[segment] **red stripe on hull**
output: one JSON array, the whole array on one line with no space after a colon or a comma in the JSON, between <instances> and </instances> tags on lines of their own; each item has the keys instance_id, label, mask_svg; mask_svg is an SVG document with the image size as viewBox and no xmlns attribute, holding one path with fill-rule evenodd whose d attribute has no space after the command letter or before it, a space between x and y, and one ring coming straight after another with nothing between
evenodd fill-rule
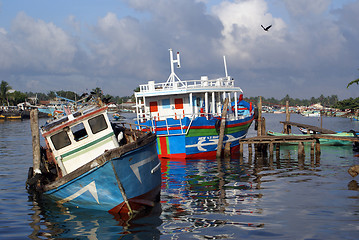
<instances>
[{"instance_id":1,"label":"red stripe on hull","mask_svg":"<svg viewBox=\"0 0 359 240\"><path fill-rule=\"evenodd\" d=\"M158 137L159 139L160 145L161 155L168 155L169 153L167 151L167 141L166 136L162 137Z\"/></svg>"},{"instance_id":2,"label":"red stripe on hull","mask_svg":"<svg viewBox=\"0 0 359 240\"><path fill-rule=\"evenodd\" d=\"M159 155L160 158L177 159L175 158L182 159L211 159L216 158L216 151L208 151L210 152L206 152L193 154L188 155L184 153L176 154L168 154L164 155L164 154ZM239 153L240 145L236 145L236 146L231 147L231 154L234 155ZM223 150L222 153L224 152Z\"/></svg>"},{"instance_id":3,"label":"red stripe on hull","mask_svg":"<svg viewBox=\"0 0 359 240\"><path fill-rule=\"evenodd\" d=\"M240 126L243 125L248 124L248 123L253 121L254 117L254 115L252 118L247 121L239 123L233 124L229 124L228 123L227 128ZM162 127L158 127L157 129L156 127L156 132L159 131L176 130L181 130L181 127L168 127L170 128ZM189 128L194 129L212 129L216 127L213 125L209 125L211 126L192 126ZM183 130L187 130L188 128L188 126L186 126L182 127Z\"/></svg>"}]
</instances>

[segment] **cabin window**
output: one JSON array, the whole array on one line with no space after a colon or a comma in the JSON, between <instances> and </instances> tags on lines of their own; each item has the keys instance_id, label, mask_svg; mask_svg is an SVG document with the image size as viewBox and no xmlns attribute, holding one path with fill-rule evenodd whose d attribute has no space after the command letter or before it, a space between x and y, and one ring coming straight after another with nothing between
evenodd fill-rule
<instances>
[{"instance_id":1,"label":"cabin window","mask_svg":"<svg viewBox=\"0 0 359 240\"><path fill-rule=\"evenodd\" d=\"M170 99L163 99L162 102L162 108L165 109L169 109L170 107Z\"/></svg>"},{"instance_id":2,"label":"cabin window","mask_svg":"<svg viewBox=\"0 0 359 240\"><path fill-rule=\"evenodd\" d=\"M181 98L177 98L179 99L175 99L175 109L183 109L183 99Z\"/></svg>"},{"instance_id":3,"label":"cabin window","mask_svg":"<svg viewBox=\"0 0 359 240\"><path fill-rule=\"evenodd\" d=\"M155 102L150 102L150 112L157 112L158 110L157 101L153 101Z\"/></svg>"},{"instance_id":4,"label":"cabin window","mask_svg":"<svg viewBox=\"0 0 359 240\"><path fill-rule=\"evenodd\" d=\"M196 101L197 107L200 107L201 105L201 99L198 97Z\"/></svg>"},{"instance_id":5,"label":"cabin window","mask_svg":"<svg viewBox=\"0 0 359 240\"><path fill-rule=\"evenodd\" d=\"M75 141L79 141L87 137L88 135L83 123L81 123L76 125L72 127L71 126L71 130L73 134L74 138Z\"/></svg>"},{"instance_id":6,"label":"cabin window","mask_svg":"<svg viewBox=\"0 0 359 240\"><path fill-rule=\"evenodd\" d=\"M92 133L95 134L99 132L108 128L108 126L106 122L105 117L103 115L99 115L89 120L88 122L90 126Z\"/></svg>"},{"instance_id":7,"label":"cabin window","mask_svg":"<svg viewBox=\"0 0 359 240\"><path fill-rule=\"evenodd\" d=\"M62 149L63 148L71 144L71 143L70 139L66 131L62 131L50 137L53 144L56 150Z\"/></svg>"}]
</instances>

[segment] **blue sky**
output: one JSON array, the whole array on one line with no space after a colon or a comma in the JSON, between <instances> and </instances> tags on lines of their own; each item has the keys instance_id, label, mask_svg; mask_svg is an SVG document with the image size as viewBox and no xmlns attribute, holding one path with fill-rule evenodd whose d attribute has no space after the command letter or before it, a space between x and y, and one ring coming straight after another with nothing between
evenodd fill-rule
<instances>
[{"instance_id":1,"label":"blue sky","mask_svg":"<svg viewBox=\"0 0 359 240\"><path fill-rule=\"evenodd\" d=\"M166 81L170 70L168 49L172 47L176 51L180 51L182 68L175 71L181 79L199 79L203 74L212 78L224 75L222 56L226 55L229 73L236 81L236 85L241 87L247 96L258 96L282 98L287 94L294 98L305 98L336 95L341 99L357 96L359 86L353 85L347 90L347 83L359 77L359 51L358 44L359 0L233 0L229 1L209 0L67 0L58 1L37 0L0 0L0 80L6 80L12 88L19 91L46 92L53 90L68 90L80 93L99 87L106 93L117 96L131 95L137 86L151 80L158 82ZM274 25L268 32L262 30L261 25Z\"/></svg>"}]
</instances>

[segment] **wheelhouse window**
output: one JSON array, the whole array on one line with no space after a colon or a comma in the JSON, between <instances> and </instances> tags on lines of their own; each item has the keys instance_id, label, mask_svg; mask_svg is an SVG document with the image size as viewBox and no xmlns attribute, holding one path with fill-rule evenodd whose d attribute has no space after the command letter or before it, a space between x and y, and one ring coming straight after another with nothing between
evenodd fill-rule
<instances>
[{"instance_id":1,"label":"wheelhouse window","mask_svg":"<svg viewBox=\"0 0 359 240\"><path fill-rule=\"evenodd\" d=\"M108 126L106 122L105 117L103 115L99 115L89 120L88 122L90 126L92 133L95 134L108 128Z\"/></svg>"},{"instance_id":2,"label":"wheelhouse window","mask_svg":"<svg viewBox=\"0 0 359 240\"><path fill-rule=\"evenodd\" d=\"M69 137L66 131L62 131L50 137L51 140L56 150L57 150L61 149L69 145L71 145L71 142Z\"/></svg>"},{"instance_id":3,"label":"wheelhouse window","mask_svg":"<svg viewBox=\"0 0 359 240\"><path fill-rule=\"evenodd\" d=\"M87 137L88 135L83 123L81 123L76 125L72 127L71 128L72 133L74 137L75 142L76 141L79 141Z\"/></svg>"}]
</instances>

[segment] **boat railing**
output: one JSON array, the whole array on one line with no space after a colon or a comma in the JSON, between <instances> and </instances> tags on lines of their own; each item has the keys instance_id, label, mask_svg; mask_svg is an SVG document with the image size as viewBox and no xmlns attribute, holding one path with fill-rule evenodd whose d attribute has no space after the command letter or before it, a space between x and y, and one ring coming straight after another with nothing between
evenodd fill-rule
<instances>
[{"instance_id":1,"label":"boat railing","mask_svg":"<svg viewBox=\"0 0 359 240\"><path fill-rule=\"evenodd\" d=\"M189 89L193 88L208 87L218 88L219 87L234 87L234 81L233 79L232 81L230 77L221 77L223 78L211 79L192 80L180 81L171 82L159 83L154 83L154 81L151 81L147 84L143 84L139 86L140 88L140 92L153 92L167 90Z\"/></svg>"},{"instance_id":2,"label":"boat railing","mask_svg":"<svg viewBox=\"0 0 359 240\"><path fill-rule=\"evenodd\" d=\"M142 132L154 132L152 126L138 124L134 123L126 122L120 122L116 124L118 124L122 125L125 128L130 130L131 134L134 138L134 140L137 140L137 137L136 130L140 130Z\"/></svg>"}]
</instances>

